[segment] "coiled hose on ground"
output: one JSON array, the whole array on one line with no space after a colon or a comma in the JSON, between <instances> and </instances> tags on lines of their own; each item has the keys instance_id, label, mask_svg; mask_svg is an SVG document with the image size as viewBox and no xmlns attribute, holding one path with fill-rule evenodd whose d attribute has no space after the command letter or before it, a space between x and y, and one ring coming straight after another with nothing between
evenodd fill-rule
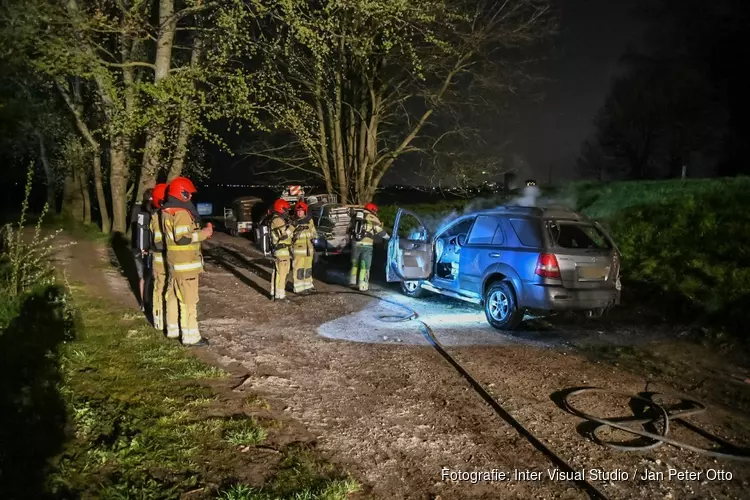
<instances>
[{"instance_id":1,"label":"coiled hose on ground","mask_svg":"<svg viewBox=\"0 0 750 500\"><path fill-rule=\"evenodd\" d=\"M655 396L668 397L661 394L652 394L649 398L606 389L592 387L579 389L570 392L563 398L566 408L573 414L587 420L599 424L593 431L594 439L600 444L619 451L646 451L654 449L665 443L709 457L742 461L750 461L750 453L713 436L712 440L718 442L725 448L736 450L732 453L701 448L667 437L672 421L683 421L687 417L697 415L706 412L706 407L703 403L693 400L682 400L692 406L688 409L669 412L660 404L653 400ZM642 418L636 417L632 418L615 420L598 417L579 410L570 403L570 398L583 394L592 393L605 394L612 394L629 398L643 403L657 413L656 417ZM612 428L653 440L650 444L643 445L611 443L601 439L601 433L607 428ZM634 428L624 424L643 425L661 421L661 433L657 434Z\"/></svg>"}]
</instances>

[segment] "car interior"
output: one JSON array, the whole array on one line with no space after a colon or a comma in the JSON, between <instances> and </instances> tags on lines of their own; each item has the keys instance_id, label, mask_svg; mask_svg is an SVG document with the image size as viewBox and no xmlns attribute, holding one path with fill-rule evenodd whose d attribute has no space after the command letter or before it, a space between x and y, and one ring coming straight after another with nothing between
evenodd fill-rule
<instances>
[{"instance_id":1,"label":"car interior","mask_svg":"<svg viewBox=\"0 0 750 500\"><path fill-rule=\"evenodd\" d=\"M461 247L465 244L468 232L473 222L473 218L458 223L450 227L436 239L435 247L437 267L435 271L436 277L447 280L453 281L458 278L459 263Z\"/></svg>"}]
</instances>

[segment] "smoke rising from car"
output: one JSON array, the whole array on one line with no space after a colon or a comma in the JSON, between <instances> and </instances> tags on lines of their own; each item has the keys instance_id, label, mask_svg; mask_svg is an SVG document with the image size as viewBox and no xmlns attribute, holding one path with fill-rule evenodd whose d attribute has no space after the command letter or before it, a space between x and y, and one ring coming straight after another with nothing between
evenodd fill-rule
<instances>
[{"instance_id":1,"label":"smoke rising from car","mask_svg":"<svg viewBox=\"0 0 750 500\"><path fill-rule=\"evenodd\" d=\"M454 221L460 217L484 211L496 210L509 206L540 207L554 207L575 210L577 201L571 196L566 197L552 195L544 196L539 186L525 186L520 196L511 197L507 195L489 198L480 198L472 200L461 210L454 210L446 214L425 215L417 214L424 225L431 234L439 234L444 230Z\"/></svg>"},{"instance_id":2,"label":"smoke rising from car","mask_svg":"<svg viewBox=\"0 0 750 500\"><path fill-rule=\"evenodd\" d=\"M523 190L523 195L519 198L514 199L510 205L515 205L519 206L532 207L537 206L537 200L541 193L540 189L536 186L525 186Z\"/></svg>"}]
</instances>

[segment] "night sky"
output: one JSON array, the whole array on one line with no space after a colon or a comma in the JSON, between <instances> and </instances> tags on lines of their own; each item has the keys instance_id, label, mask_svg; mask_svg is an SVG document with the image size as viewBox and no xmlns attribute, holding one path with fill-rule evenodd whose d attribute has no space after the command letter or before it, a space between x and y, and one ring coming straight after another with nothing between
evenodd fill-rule
<instances>
[{"instance_id":1,"label":"night sky","mask_svg":"<svg viewBox=\"0 0 750 500\"><path fill-rule=\"evenodd\" d=\"M582 143L594 133L593 118L607 97L612 79L618 71L618 60L629 45L636 45L641 41L642 23L635 19L632 11L639 0L555 0L559 16L559 33L553 40L545 59L533 73L548 79L543 88L544 96L542 100L523 99L498 119L497 134L499 143L509 142L506 152L509 157L515 156L518 164L526 165L518 172L521 178L533 177L544 183L548 182L551 166L553 182L577 178L576 161ZM229 158L222 153L212 158L212 182L246 182L257 179L247 162L238 157ZM384 179L384 184L424 182L423 176L418 179L402 175L410 170L397 164Z\"/></svg>"},{"instance_id":2,"label":"night sky","mask_svg":"<svg viewBox=\"0 0 750 500\"><path fill-rule=\"evenodd\" d=\"M638 0L557 0L560 12L560 33L555 39L553 51L542 67L543 75L551 80L546 84L544 99L539 103L527 102L518 106L511 119L516 131L509 137L513 140L508 152L516 153L528 163L529 171L522 174L534 176L541 182L547 182L551 165L553 181L565 180L577 177L575 164L582 142L594 132L593 118L603 104L609 90L611 80L618 70L618 60L628 46L640 43L642 25L631 13Z\"/></svg>"}]
</instances>

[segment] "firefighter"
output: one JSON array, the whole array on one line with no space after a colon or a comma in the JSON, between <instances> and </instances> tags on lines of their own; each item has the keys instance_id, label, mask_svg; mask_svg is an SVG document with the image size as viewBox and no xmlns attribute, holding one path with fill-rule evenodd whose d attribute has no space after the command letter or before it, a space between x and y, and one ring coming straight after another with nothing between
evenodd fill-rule
<instances>
[{"instance_id":1,"label":"firefighter","mask_svg":"<svg viewBox=\"0 0 750 500\"><path fill-rule=\"evenodd\" d=\"M294 234L294 228L289 218L289 211L291 207L288 201L281 199L277 199L274 203L270 221L270 233L272 253L274 260L274 275L272 279L272 298L282 300L286 298L285 288L287 279L290 269L290 248L292 244L292 238Z\"/></svg>"},{"instance_id":2,"label":"firefighter","mask_svg":"<svg viewBox=\"0 0 750 500\"><path fill-rule=\"evenodd\" d=\"M373 253L373 247L374 237L378 236L386 239L390 238L383 228L382 224L377 216L378 208L374 203L369 203L364 206L363 216L358 223L355 216L352 222L351 267L349 279L349 283L351 287L358 286L359 291L367 291L369 288L369 276Z\"/></svg>"},{"instance_id":3,"label":"firefighter","mask_svg":"<svg viewBox=\"0 0 750 500\"><path fill-rule=\"evenodd\" d=\"M292 258L293 280L294 292L298 294L307 295L314 291L312 272L314 257L314 248L313 241L317 234L316 228L314 223L307 213L309 208L306 202L299 200L294 207L296 217L293 222L294 226L294 232L292 242Z\"/></svg>"},{"instance_id":4,"label":"firefighter","mask_svg":"<svg viewBox=\"0 0 750 500\"><path fill-rule=\"evenodd\" d=\"M181 338L181 343L186 346L208 346L208 341L201 337L198 326L197 309L199 298L199 276L203 271L203 261L201 253L201 242L211 237L214 231L210 222L206 228L200 229L199 218L196 207L191 201L192 195L197 191L190 179L179 177L171 181L167 189L167 200L162 207L163 235L166 247L168 281L167 322L167 337L172 338Z\"/></svg>"},{"instance_id":5,"label":"firefighter","mask_svg":"<svg viewBox=\"0 0 750 500\"><path fill-rule=\"evenodd\" d=\"M165 249L162 230L161 213L160 209L166 197L167 184L163 183L157 185L153 188L152 197L152 202L153 210L150 222L150 228L152 240L151 245L151 253L150 257L152 272L152 293L151 304L153 323L154 327L158 330L164 331L164 303L166 288Z\"/></svg>"},{"instance_id":6,"label":"firefighter","mask_svg":"<svg viewBox=\"0 0 750 500\"><path fill-rule=\"evenodd\" d=\"M141 312L145 312L146 308L146 301L145 284L147 276L148 266L149 245L151 241L151 237L149 234L150 220L152 216L152 189L148 189L144 191L141 203L134 206L131 215L131 223L132 227L131 234L131 247L133 254L135 267L139 282L139 300Z\"/></svg>"}]
</instances>

